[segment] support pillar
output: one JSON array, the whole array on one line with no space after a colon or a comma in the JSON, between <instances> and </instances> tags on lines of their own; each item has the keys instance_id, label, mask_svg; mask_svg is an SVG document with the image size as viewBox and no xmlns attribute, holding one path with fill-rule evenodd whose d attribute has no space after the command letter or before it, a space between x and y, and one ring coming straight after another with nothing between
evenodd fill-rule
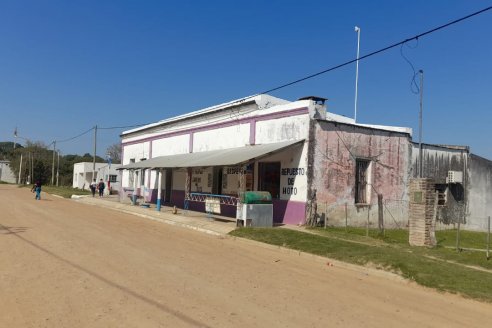
<instances>
[{"instance_id":1,"label":"support pillar","mask_svg":"<svg viewBox=\"0 0 492 328\"><path fill-rule=\"evenodd\" d=\"M134 175L133 184L132 204L133 205L137 204L136 203L136 199L137 195L136 196L137 189L137 185L138 175L136 170L135 170L131 173Z\"/></svg>"},{"instance_id":2,"label":"support pillar","mask_svg":"<svg viewBox=\"0 0 492 328\"><path fill-rule=\"evenodd\" d=\"M162 169L159 169L158 172L158 189L156 205L156 210L159 211L161 210L161 204L162 186Z\"/></svg>"},{"instance_id":3,"label":"support pillar","mask_svg":"<svg viewBox=\"0 0 492 328\"><path fill-rule=\"evenodd\" d=\"M185 189L184 209L184 210L188 210L189 201L190 197L191 186L192 176L192 168L187 168L186 182Z\"/></svg>"},{"instance_id":4,"label":"support pillar","mask_svg":"<svg viewBox=\"0 0 492 328\"><path fill-rule=\"evenodd\" d=\"M409 214L409 244L413 246L436 246L435 231L435 223L437 207L436 200L435 184L432 179L424 178L410 179L410 191Z\"/></svg>"}]
</instances>

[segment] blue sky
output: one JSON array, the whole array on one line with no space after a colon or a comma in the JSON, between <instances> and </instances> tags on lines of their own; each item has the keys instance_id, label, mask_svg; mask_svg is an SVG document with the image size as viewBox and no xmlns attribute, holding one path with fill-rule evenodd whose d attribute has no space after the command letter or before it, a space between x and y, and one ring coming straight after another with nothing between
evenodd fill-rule
<instances>
[{"instance_id":1,"label":"blue sky","mask_svg":"<svg viewBox=\"0 0 492 328\"><path fill-rule=\"evenodd\" d=\"M11 141L16 125L20 136L45 143L74 137L94 126L107 127L148 123L264 91L355 58L357 43L356 25L361 26L361 56L492 5L491 1L419 1L253 1L115 1L10 1L0 0L0 141ZM469 145L474 153L492 160L492 143L488 138L492 121L492 42L492 10L427 36L403 46L403 53L417 69L424 70L424 119L423 139L426 143ZM357 122L410 127L414 129L414 140L418 139L419 96L411 92L411 82L414 74L398 47L360 62ZM308 94L329 98L328 111L350 117L354 115L355 63L271 94L293 101ZM63 154L80 154L93 152L93 134L89 133L72 141L58 144ZM119 142L120 129L98 131L98 154L103 156L108 145Z\"/></svg>"}]
</instances>

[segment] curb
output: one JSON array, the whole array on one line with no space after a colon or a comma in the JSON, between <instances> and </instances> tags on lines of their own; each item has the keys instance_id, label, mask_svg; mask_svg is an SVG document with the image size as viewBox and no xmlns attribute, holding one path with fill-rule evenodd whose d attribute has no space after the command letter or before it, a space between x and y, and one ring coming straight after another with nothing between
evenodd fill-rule
<instances>
[{"instance_id":1,"label":"curb","mask_svg":"<svg viewBox=\"0 0 492 328\"><path fill-rule=\"evenodd\" d=\"M105 204L85 203L84 204L95 206L103 207L112 210L118 211L127 214L133 215L144 218L159 222L165 223L171 225L185 228L193 230L211 235L218 236L226 236L227 234L222 233L212 230L204 228L194 226L189 224L177 222L172 220L170 220L163 218L158 218L154 216L135 212L127 210L126 209L114 206L109 206Z\"/></svg>"}]
</instances>

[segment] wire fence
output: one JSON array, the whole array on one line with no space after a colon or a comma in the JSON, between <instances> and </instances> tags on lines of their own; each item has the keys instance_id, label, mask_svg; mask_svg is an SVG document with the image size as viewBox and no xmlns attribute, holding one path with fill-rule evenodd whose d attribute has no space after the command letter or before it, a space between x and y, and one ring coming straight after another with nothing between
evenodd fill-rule
<instances>
[{"instance_id":1,"label":"wire fence","mask_svg":"<svg viewBox=\"0 0 492 328\"><path fill-rule=\"evenodd\" d=\"M486 217L468 217L466 224L457 223L455 229L456 232L455 237L455 244L454 248L458 251L468 250L479 251L485 251L487 259L490 259L491 226L491 216Z\"/></svg>"},{"instance_id":2,"label":"wire fence","mask_svg":"<svg viewBox=\"0 0 492 328\"><path fill-rule=\"evenodd\" d=\"M364 227L368 229L378 228L383 231L385 228L400 229L408 227L408 213L409 205L407 200L393 200L389 199L385 200L381 200L375 204L358 204L340 203L332 204L320 202L316 203L316 223L318 226L357 227Z\"/></svg>"},{"instance_id":3,"label":"wire fence","mask_svg":"<svg viewBox=\"0 0 492 328\"><path fill-rule=\"evenodd\" d=\"M345 203L329 204L330 203L317 202L311 211L316 220L312 220L313 225L328 227L332 226L336 227L355 228L366 228L367 233L371 229L379 229L383 234L385 229L408 229L409 206L408 200L386 199L375 204L363 205ZM437 219L435 225L435 230L439 231L452 230L448 235L455 239L455 246L448 240L446 243L447 247L455 248L460 251L463 250L477 250L486 252L487 259L490 259L491 227L491 217L477 217L467 216L466 218L453 222Z\"/></svg>"}]
</instances>

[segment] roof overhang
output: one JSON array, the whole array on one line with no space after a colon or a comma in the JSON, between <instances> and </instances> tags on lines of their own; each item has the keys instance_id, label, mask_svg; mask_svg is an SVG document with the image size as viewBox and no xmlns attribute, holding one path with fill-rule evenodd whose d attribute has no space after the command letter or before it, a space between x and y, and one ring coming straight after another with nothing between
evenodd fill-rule
<instances>
[{"instance_id":1,"label":"roof overhang","mask_svg":"<svg viewBox=\"0 0 492 328\"><path fill-rule=\"evenodd\" d=\"M161 169L164 168L186 168L201 167L224 166L234 166L248 163L255 160L271 155L298 144L304 143L304 139L300 140L293 140L276 143L252 145L241 147L208 151L172 155L156 157L151 159L121 166L119 170Z\"/></svg>"}]
</instances>

